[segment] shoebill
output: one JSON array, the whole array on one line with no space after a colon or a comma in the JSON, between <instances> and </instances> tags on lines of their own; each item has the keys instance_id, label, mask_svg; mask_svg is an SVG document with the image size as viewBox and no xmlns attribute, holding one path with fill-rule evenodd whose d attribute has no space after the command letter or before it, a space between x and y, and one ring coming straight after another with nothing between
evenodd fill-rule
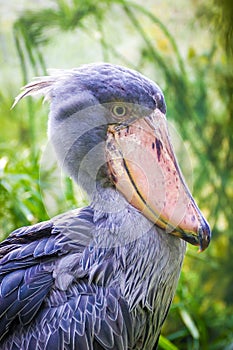
<instances>
[{"instance_id":1,"label":"shoebill","mask_svg":"<svg viewBox=\"0 0 233 350\"><path fill-rule=\"evenodd\" d=\"M106 63L84 65L78 69L52 71L50 76L38 78L26 86L15 102L28 95L42 94L50 103L48 134L53 146L59 163L67 173L87 194L90 202L89 206L71 211L35 225L19 228L0 244L0 348L6 350L59 350L71 349L80 350L103 349L127 350L156 349L162 325L167 315L176 289L187 242L198 246L201 251L208 247L210 239L210 229L187 187L178 165L168 133L166 121L166 108L163 94L158 85L134 70Z\"/></svg>"}]
</instances>

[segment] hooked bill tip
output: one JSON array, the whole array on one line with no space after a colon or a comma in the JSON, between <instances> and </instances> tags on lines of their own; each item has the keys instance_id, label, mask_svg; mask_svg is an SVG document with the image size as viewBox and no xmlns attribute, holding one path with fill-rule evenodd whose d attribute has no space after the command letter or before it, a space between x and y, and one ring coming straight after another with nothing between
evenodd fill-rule
<instances>
[{"instance_id":1,"label":"hooked bill tip","mask_svg":"<svg viewBox=\"0 0 233 350\"><path fill-rule=\"evenodd\" d=\"M210 242L211 238L211 231L209 226L207 222L203 220L200 227L198 231L198 235L200 244L199 251L197 252L201 252L205 250L208 246Z\"/></svg>"}]
</instances>

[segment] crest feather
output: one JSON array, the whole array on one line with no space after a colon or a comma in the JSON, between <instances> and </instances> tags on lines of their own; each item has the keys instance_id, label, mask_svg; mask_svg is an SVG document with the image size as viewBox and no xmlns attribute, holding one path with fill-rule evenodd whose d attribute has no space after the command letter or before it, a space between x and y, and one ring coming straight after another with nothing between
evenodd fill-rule
<instances>
[{"instance_id":1,"label":"crest feather","mask_svg":"<svg viewBox=\"0 0 233 350\"><path fill-rule=\"evenodd\" d=\"M45 96L45 100L49 100L52 89L55 83L60 80L65 79L68 75L72 75L74 71L70 70L66 70L68 71L57 69L51 69L47 71L51 74L51 75L39 77L35 77L34 79L35 80L21 88L22 92L17 96L16 97L11 109L13 109L18 102L23 98L27 96L38 95L42 94L41 95Z\"/></svg>"}]
</instances>

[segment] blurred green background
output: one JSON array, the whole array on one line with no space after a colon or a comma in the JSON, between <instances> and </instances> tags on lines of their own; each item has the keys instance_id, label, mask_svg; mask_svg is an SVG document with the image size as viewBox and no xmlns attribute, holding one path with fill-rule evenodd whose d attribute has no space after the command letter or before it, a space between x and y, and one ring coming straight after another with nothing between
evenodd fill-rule
<instances>
[{"instance_id":1,"label":"blurred green background","mask_svg":"<svg viewBox=\"0 0 233 350\"><path fill-rule=\"evenodd\" d=\"M21 86L36 76L46 74L46 68L70 68L85 63L97 61L107 61L137 69L158 83L164 91L168 109L168 119L182 140L176 146L178 157L194 196L210 223L213 231L212 243L206 252L198 254L196 248L188 248L177 292L160 341L159 349L203 349L233 349L233 234L232 230L233 168L233 8L231 0L179 0L175 2L171 0L138 1L104 0L97 2L93 0L47 1L7 1L0 0L0 61L1 65L0 84L1 127L0 138L0 238L4 239L12 230L20 226L31 224L85 203L85 198L64 175L56 174L47 143L46 130L48 105L29 98L21 102L11 111L11 105Z\"/></svg>"}]
</instances>

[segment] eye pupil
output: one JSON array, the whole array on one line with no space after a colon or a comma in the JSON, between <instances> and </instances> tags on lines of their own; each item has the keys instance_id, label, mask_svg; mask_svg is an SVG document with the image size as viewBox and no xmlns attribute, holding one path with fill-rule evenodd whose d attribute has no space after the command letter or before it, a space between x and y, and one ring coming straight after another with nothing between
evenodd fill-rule
<instances>
[{"instance_id":1,"label":"eye pupil","mask_svg":"<svg viewBox=\"0 0 233 350\"><path fill-rule=\"evenodd\" d=\"M124 108L122 107L118 107L117 106L116 111L118 115L122 115L124 112Z\"/></svg>"}]
</instances>

